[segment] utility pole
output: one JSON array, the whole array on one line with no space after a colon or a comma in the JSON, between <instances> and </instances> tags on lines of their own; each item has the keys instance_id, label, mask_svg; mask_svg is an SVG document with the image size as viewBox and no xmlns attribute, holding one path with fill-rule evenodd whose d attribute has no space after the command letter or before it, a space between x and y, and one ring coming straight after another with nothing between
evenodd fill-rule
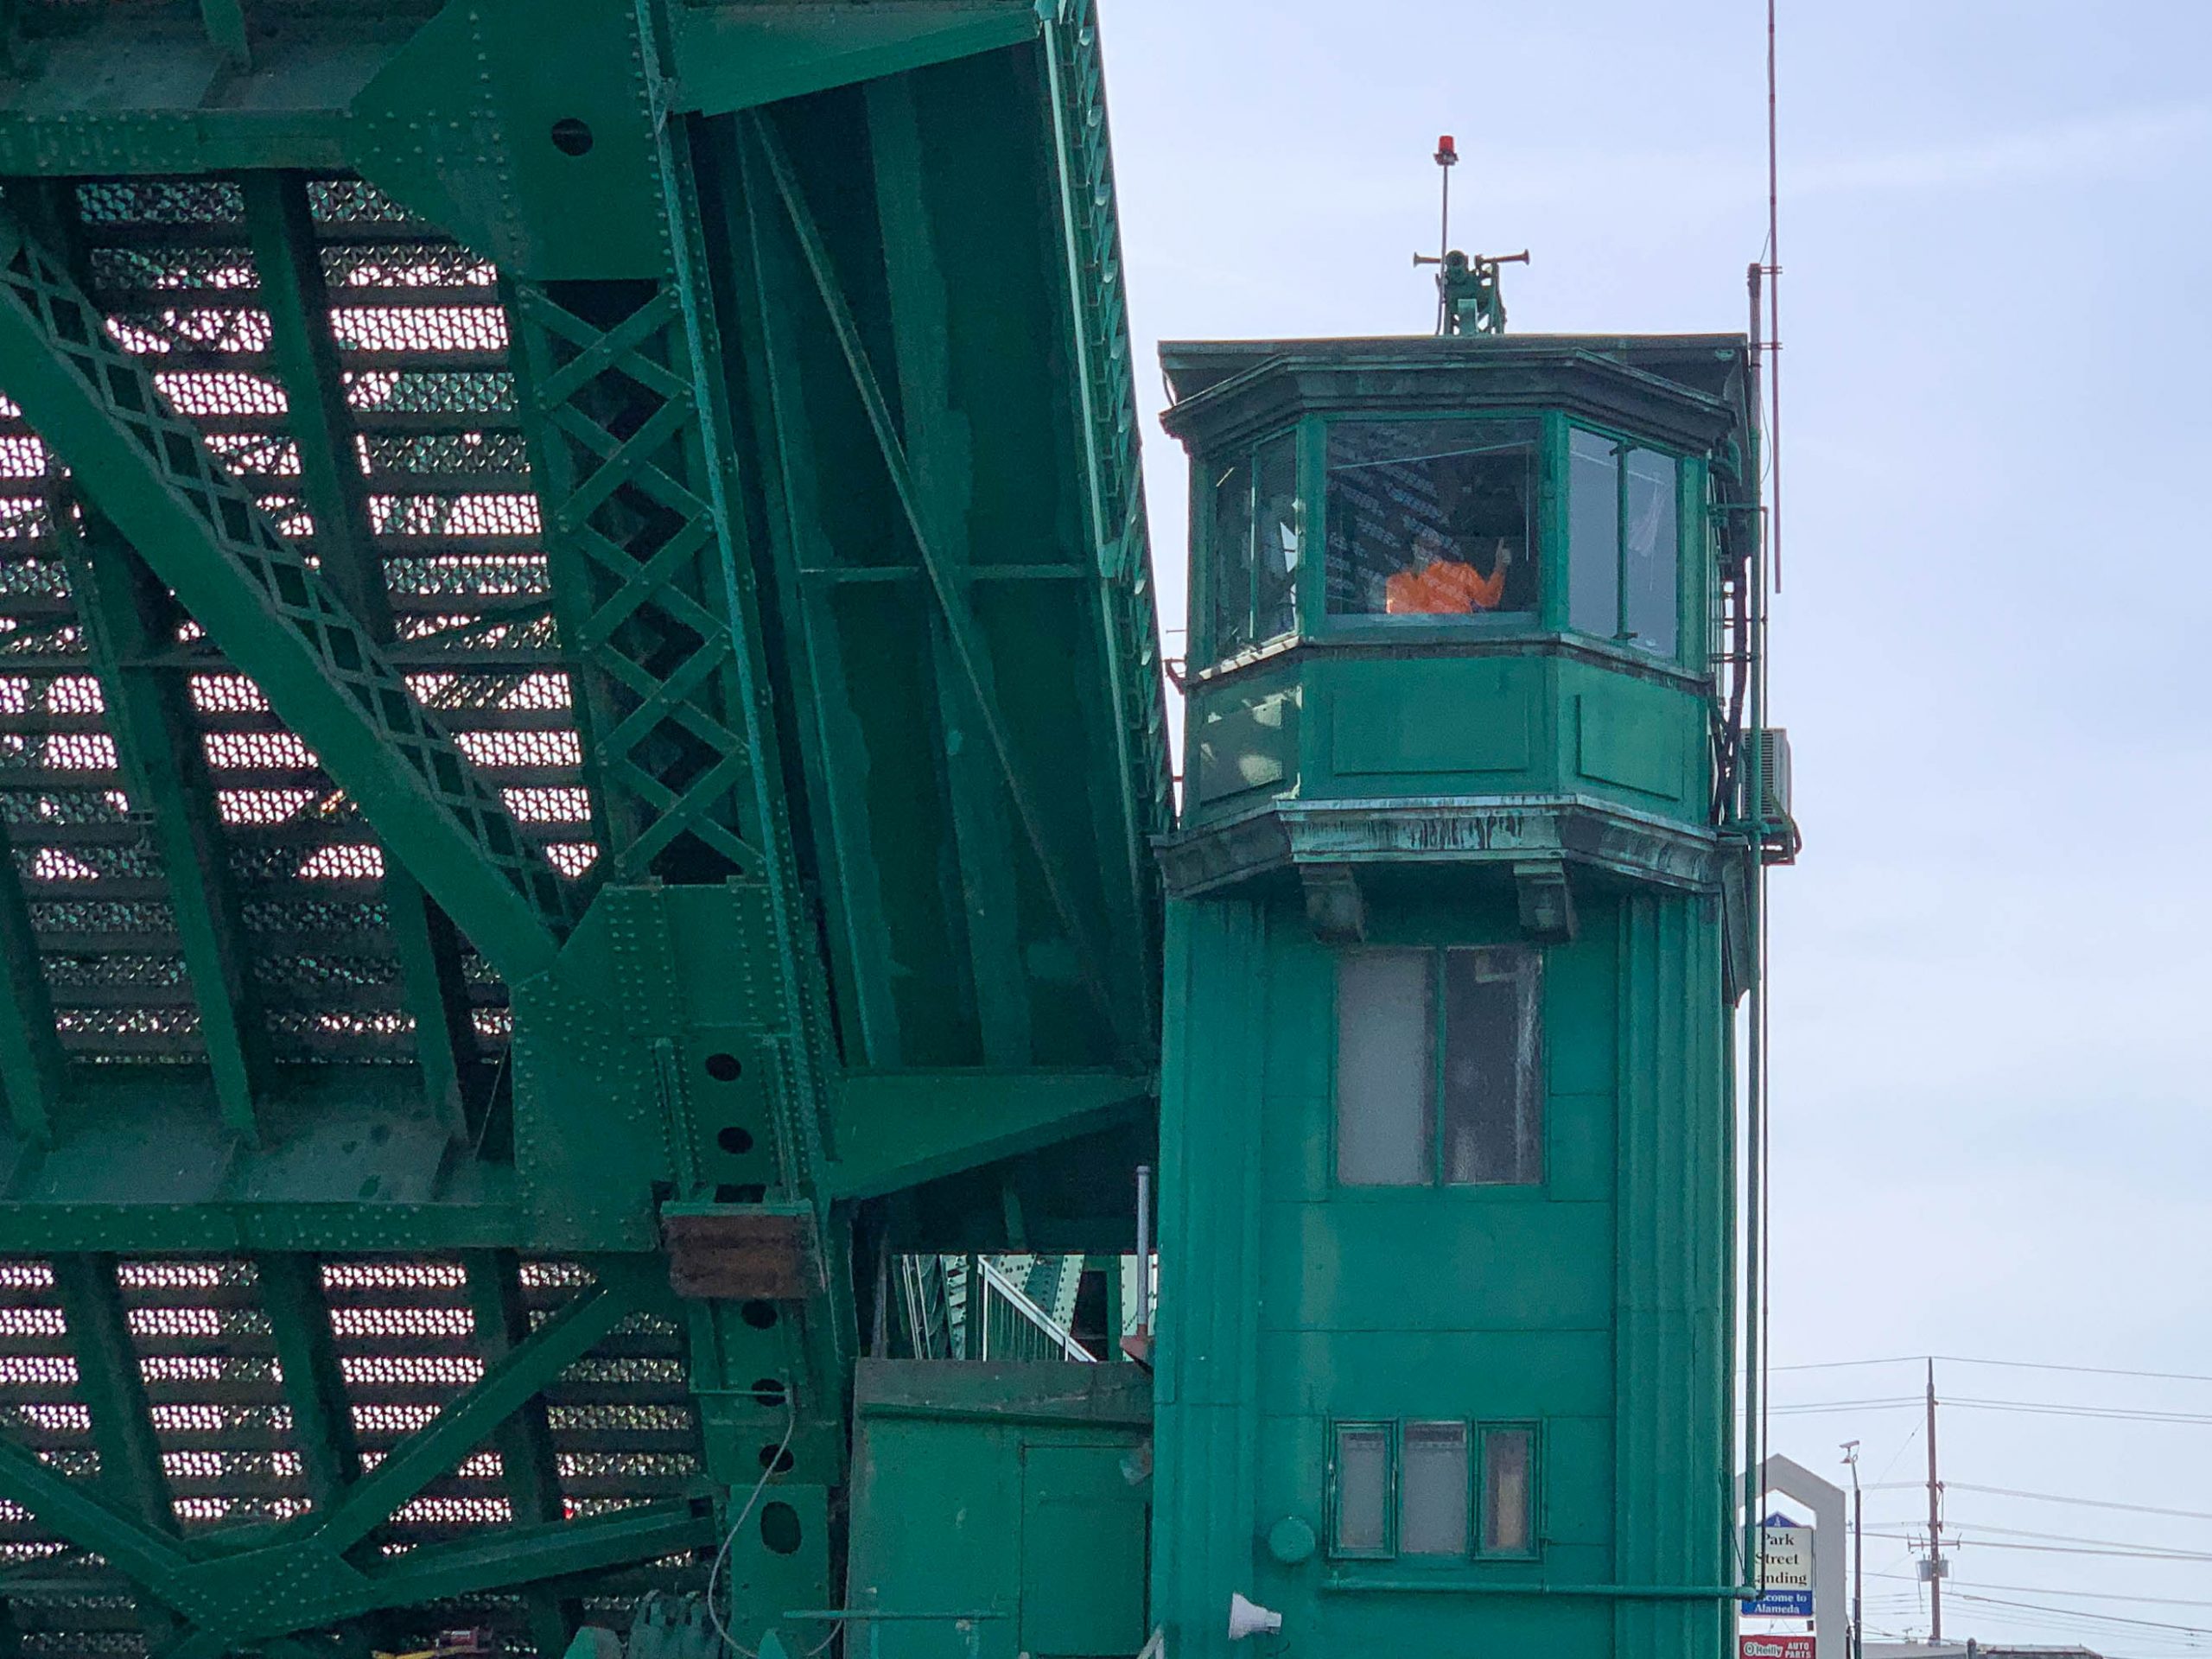
<instances>
[{"instance_id":1,"label":"utility pole","mask_svg":"<svg viewBox=\"0 0 2212 1659\"><path fill-rule=\"evenodd\" d=\"M1938 1474L1936 1429L1936 1397L1932 1357L1928 1362L1927 1374L1925 1430L1928 1447L1928 1473L1927 1483L1929 1550L1927 1567L1930 1589L1931 1642L1940 1643L1942 1637L1942 1585L1947 1565L1942 1552L1941 1484Z\"/></svg>"},{"instance_id":2,"label":"utility pole","mask_svg":"<svg viewBox=\"0 0 2212 1659\"><path fill-rule=\"evenodd\" d=\"M1843 1442L1844 1461L1851 1471L1853 1497L1853 1569L1852 1605L1848 1651L1849 1659L1863 1659L1863 1497L1859 1472L1859 1440Z\"/></svg>"}]
</instances>

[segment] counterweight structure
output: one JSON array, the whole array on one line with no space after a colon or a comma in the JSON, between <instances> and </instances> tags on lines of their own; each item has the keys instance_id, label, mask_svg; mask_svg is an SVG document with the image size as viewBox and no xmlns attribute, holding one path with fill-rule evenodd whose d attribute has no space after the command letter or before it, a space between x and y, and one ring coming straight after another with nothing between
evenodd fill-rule
<instances>
[{"instance_id":1,"label":"counterweight structure","mask_svg":"<svg viewBox=\"0 0 2212 1659\"><path fill-rule=\"evenodd\" d=\"M0 885L0 1650L41 1655L422 1652L453 1638L551 1656L660 1588L691 1634L709 1578L733 1641L815 1645L836 1624L855 1354L918 1348L988 1265L1033 1334L1052 1322L1034 1280L1003 1261L949 1276L942 1253L1126 1251L1129 1171L1151 1156L1160 907L1149 840L1169 826L1168 774L1097 42L1086 0L873 4L601 0L32 0L7 9L0 102L0 819L10 855Z\"/></svg>"}]
</instances>

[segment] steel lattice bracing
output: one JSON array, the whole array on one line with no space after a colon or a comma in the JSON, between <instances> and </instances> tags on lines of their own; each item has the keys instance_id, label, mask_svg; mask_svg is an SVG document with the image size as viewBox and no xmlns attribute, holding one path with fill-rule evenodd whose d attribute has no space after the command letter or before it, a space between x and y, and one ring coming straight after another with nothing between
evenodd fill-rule
<instances>
[{"instance_id":1,"label":"steel lattice bracing","mask_svg":"<svg viewBox=\"0 0 2212 1659\"><path fill-rule=\"evenodd\" d=\"M156 391L341 592L376 607L392 663L556 865L581 876L594 855L589 811L548 603L492 270L357 181L276 182L303 199L304 262L332 285L308 298L328 343L288 363L276 343L243 190L236 183L118 181L45 192L49 235L71 248L89 300L110 318L114 343L151 370ZM125 552L111 569L114 594L82 582L115 534L105 524L74 525L81 493L21 417L10 467L20 492L10 656L21 705L7 716L21 759L6 777L16 849L71 1048L93 1056L167 1058L205 1050L204 1026L150 825L169 802L134 798L162 783L198 792L200 817L216 817L237 898L228 921L254 938L261 1030L246 1037L285 1059L405 1058L413 975L434 984L436 969L404 960L429 925L394 926L372 830L258 687L206 647L189 615L147 615ZM489 964L474 955L448 977L470 1046L503 1040L500 986ZM127 775L132 702L156 704L135 746L175 778ZM316 536L313 495L342 486L322 516L345 533ZM164 754L179 735L197 736L200 756ZM317 353L334 365L338 385L315 378ZM342 448L360 478L332 479ZM340 575L378 563L372 586Z\"/></svg>"},{"instance_id":2,"label":"steel lattice bracing","mask_svg":"<svg viewBox=\"0 0 2212 1659\"><path fill-rule=\"evenodd\" d=\"M742 1630L835 1604L850 1366L906 1253L1126 1249L1128 1172L1151 1134L1159 917L1147 841L1167 824L1167 770L1095 26L1082 4L634 4L632 0L162 0L97 8L28 0L0 19L0 1653L359 1657L481 1623L511 1655L560 1653L581 1618L617 1621L646 1589L700 1590L732 1521L721 1585ZM1072 1317L1073 1268L1027 1270L1046 1323Z\"/></svg>"}]
</instances>

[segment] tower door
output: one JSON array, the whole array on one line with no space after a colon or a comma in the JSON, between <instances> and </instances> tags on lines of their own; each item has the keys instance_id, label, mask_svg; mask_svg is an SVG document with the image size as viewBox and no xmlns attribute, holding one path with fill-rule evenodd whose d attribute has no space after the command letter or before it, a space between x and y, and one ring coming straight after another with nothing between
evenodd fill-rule
<instances>
[{"instance_id":1,"label":"tower door","mask_svg":"<svg viewBox=\"0 0 2212 1659\"><path fill-rule=\"evenodd\" d=\"M1033 1446L1022 1449L1020 1649L1036 1659L1103 1659L1135 1655L1146 1641L1146 1491L1125 1476L1126 1445Z\"/></svg>"}]
</instances>

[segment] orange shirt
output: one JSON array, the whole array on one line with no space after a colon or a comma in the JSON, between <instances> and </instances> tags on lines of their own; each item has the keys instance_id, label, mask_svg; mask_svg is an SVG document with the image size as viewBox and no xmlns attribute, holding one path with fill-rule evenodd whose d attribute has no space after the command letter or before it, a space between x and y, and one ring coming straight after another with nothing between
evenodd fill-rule
<instances>
[{"instance_id":1,"label":"orange shirt","mask_svg":"<svg viewBox=\"0 0 2212 1659\"><path fill-rule=\"evenodd\" d=\"M1489 577L1480 576L1470 564L1439 559L1417 570L1396 573L1386 580L1385 612L1389 614L1459 614L1497 609L1503 598L1507 569L1502 561Z\"/></svg>"}]
</instances>

